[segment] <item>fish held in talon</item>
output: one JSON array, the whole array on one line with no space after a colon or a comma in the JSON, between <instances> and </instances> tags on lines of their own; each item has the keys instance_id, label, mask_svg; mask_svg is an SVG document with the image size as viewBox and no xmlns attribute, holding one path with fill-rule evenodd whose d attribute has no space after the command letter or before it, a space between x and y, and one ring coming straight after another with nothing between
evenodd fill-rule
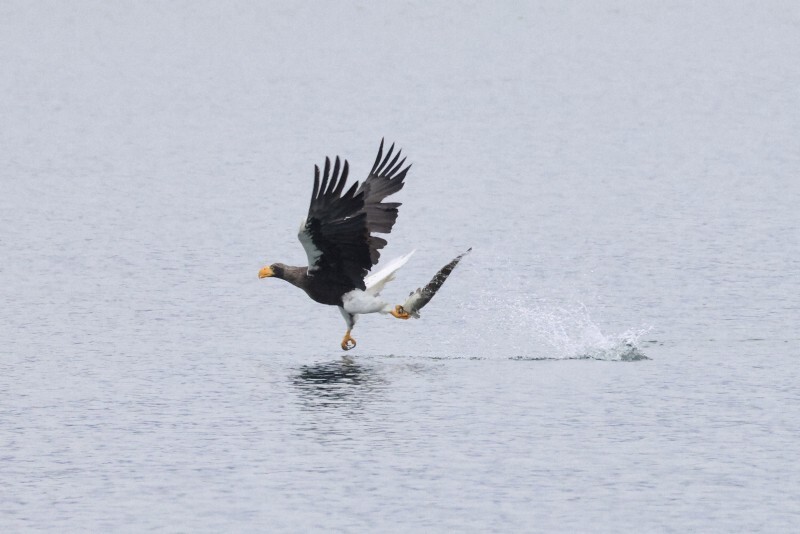
<instances>
[{"instance_id":1,"label":"fish held in talon","mask_svg":"<svg viewBox=\"0 0 800 534\"><path fill-rule=\"evenodd\" d=\"M282 279L303 290L312 300L325 305L337 306L348 327L340 345L345 352L358 345L351 332L359 315L373 313L387 314L399 319L419 318L419 310L431 300L466 252L458 256L439 271L427 285L411 293L404 304L393 306L379 297L387 283L393 280L397 271L408 262L414 251L386 263L371 273L388 241L374 234L390 234L398 216L399 202L385 202L386 198L401 190L410 167L393 144L385 152L382 139L373 167L364 181L348 184L349 162L336 156L333 163L327 157L322 171L316 165L312 194L307 215L300 225L298 238L306 253L308 266L292 266L276 263L262 267L257 277Z\"/></svg>"},{"instance_id":2,"label":"fish held in talon","mask_svg":"<svg viewBox=\"0 0 800 534\"><path fill-rule=\"evenodd\" d=\"M410 293L408 298L404 304L397 306L397 311L404 313L408 316L416 318L420 317L419 310L429 303L464 256L472 250L471 246L468 250L458 256L438 271L427 285Z\"/></svg>"}]
</instances>

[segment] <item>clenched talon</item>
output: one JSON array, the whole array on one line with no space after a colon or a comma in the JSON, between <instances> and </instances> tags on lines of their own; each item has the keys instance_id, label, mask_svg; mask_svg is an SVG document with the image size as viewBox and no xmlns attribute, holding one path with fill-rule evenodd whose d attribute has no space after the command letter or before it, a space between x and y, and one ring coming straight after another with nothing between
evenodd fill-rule
<instances>
[{"instance_id":1,"label":"clenched talon","mask_svg":"<svg viewBox=\"0 0 800 534\"><path fill-rule=\"evenodd\" d=\"M397 305L394 310L390 312L392 316L397 317L395 318L406 320L410 318L410 314L404 310L403 305Z\"/></svg>"},{"instance_id":2,"label":"clenched talon","mask_svg":"<svg viewBox=\"0 0 800 534\"><path fill-rule=\"evenodd\" d=\"M354 348L357 344L355 339L350 336L350 331L348 330L345 335L341 343L341 348L346 351Z\"/></svg>"}]
</instances>

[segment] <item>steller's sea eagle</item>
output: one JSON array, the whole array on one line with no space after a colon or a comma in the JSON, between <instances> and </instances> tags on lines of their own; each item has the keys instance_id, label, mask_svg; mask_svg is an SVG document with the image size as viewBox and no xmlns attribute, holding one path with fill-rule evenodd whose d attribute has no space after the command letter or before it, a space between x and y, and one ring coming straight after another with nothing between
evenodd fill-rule
<instances>
[{"instance_id":1,"label":"steller's sea eagle","mask_svg":"<svg viewBox=\"0 0 800 534\"><path fill-rule=\"evenodd\" d=\"M308 257L308 267L295 267L277 263L261 268L258 278L273 277L280 278L302 289L316 302L338 307L347 324L347 329L341 344L342 349L349 350L357 345L351 334L358 314L377 313L389 314L399 319L418 318L420 309L429 302L466 252L458 256L439 271L427 285L411 293L404 304L393 306L379 298L380 290L393 279L396 271L406 263L414 251L392 261L373 274L367 274L380 258L380 251L388 242L373 233L389 234L396 221L400 202L383 202L385 198L401 190L410 165L403 167L406 158L400 159L400 149L393 157L394 145L383 155L384 144L382 139L371 173L360 185L357 181L345 190L349 167L347 160L341 165L337 155L332 170L330 159L326 158L321 178L319 166L315 166L314 186L307 217L301 224L298 237Z\"/></svg>"}]
</instances>

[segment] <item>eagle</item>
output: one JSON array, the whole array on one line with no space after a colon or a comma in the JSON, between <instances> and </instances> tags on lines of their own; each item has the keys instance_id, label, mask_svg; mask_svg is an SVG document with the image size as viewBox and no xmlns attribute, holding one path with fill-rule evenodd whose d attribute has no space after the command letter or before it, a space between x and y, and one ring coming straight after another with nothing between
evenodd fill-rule
<instances>
[{"instance_id":1,"label":"eagle","mask_svg":"<svg viewBox=\"0 0 800 534\"><path fill-rule=\"evenodd\" d=\"M350 350L358 344L351 334L358 315L372 313L387 314L399 319L419 318L419 310L430 301L462 258L471 248L440 269L428 284L410 293L405 303L392 306L379 297L386 284L394 279L395 273L410 259L414 251L389 262L372 274L371 269L378 263L387 241L376 234L389 234L398 218L399 202L385 202L386 198L400 191L411 166L393 144L384 155L384 140L381 141L377 156L369 174L363 182L356 181L348 186L349 164L337 156L333 163L326 157L323 172L315 165L314 185L308 212L299 229L298 238L307 255L308 266L291 266L276 262L259 270L259 278L279 278L303 290L310 298L319 303L338 307L346 323L346 331L340 345L343 350Z\"/></svg>"}]
</instances>

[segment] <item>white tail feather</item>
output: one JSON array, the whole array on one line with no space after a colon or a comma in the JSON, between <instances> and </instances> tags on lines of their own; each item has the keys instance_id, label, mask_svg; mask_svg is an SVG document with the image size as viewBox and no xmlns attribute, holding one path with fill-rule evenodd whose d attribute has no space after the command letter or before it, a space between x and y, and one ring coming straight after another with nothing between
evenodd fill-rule
<instances>
[{"instance_id":1,"label":"white tail feather","mask_svg":"<svg viewBox=\"0 0 800 534\"><path fill-rule=\"evenodd\" d=\"M388 262L378 271L367 276L364 280L366 288L366 292L376 296L380 294L386 284L394 279L394 275L402 266L406 264L416 250L412 250L411 252L403 256L394 259Z\"/></svg>"}]
</instances>

